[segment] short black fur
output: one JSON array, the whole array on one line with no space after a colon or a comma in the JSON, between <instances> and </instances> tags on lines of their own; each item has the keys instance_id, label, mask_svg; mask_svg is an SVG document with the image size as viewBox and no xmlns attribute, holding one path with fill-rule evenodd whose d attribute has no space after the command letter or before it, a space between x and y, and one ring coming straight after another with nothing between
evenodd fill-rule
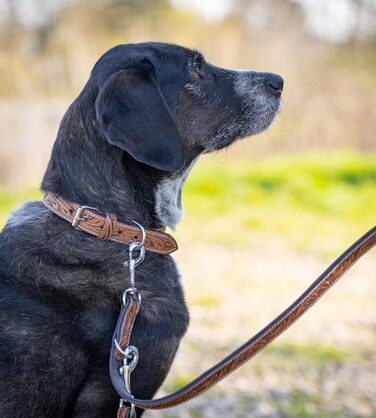
<instances>
[{"instance_id":1,"label":"short black fur","mask_svg":"<svg viewBox=\"0 0 376 418\"><path fill-rule=\"evenodd\" d=\"M199 154L227 146L238 138L259 132L271 123L279 107L279 97L269 92L265 81L267 73L242 73L218 68L209 64L196 52L174 45L155 43L120 45L107 52L96 64L84 89L67 111L61 123L42 185L42 191L53 191L70 200L137 221L148 227L160 227L173 222L172 207L180 207L181 188L188 169ZM119 399L110 384L107 367L112 335L119 310L119 297L130 282L123 264L128 256L128 246L113 242L104 242L77 230L64 220L53 214L39 201L26 203L11 216L0 237L0 417L5 418L22 418L115 417ZM179 274L172 257L148 253L145 260L137 270L137 285L142 297L142 306L130 341L140 351L140 361L132 376L132 390L137 398L151 398L167 375L180 341L188 326L189 318ZM174 190L168 185L179 184L171 201L167 198Z\"/></svg>"}]
</instances>

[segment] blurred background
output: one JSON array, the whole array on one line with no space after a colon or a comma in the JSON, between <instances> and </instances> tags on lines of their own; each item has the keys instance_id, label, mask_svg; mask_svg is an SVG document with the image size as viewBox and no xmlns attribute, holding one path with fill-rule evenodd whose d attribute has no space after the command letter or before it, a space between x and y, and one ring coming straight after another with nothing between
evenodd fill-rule
<instances>
[{"instance_id":1,"label":"blurred background","mask_svg":"<svg viewBox=\"0 0 376 418\"><path fill-rule=\"evenodd\" d=\"M201 159L188 180L184 192L185 217L176 234L181 249L176 256L184 278L187 300L191 310L191 326L161 393L178 388L250 337L290 303L326 266L329 262L376 222L376 0L366 0L0 0L0 226L4 225L10 211L26 199L41 198L38 189L61 118L88 78L91 68L100 55L116 44L154 40L176 43L201 50L209 62L229 68L251 68L279 73L285 78L284 103L278 122L267 133L239 142L230 149ZM374 251L363 260L310 312L262 354L218 386L189 404L163 412L147 412L146 417L216 417L221 416L262 418L307 417L376 417L376 258Z\"/></svg>"}]
</instances>

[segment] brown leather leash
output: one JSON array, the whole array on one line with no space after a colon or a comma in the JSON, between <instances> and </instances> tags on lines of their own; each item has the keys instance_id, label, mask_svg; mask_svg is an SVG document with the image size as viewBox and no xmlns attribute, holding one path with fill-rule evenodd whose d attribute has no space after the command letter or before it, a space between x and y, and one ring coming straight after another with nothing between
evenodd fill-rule
<instances>
[{"instance_id":1,"label":"brown leather leash","mask_svg":"<svg viewBox=\"0 0 376 418\"><path fill-rule=\"evenodd\" d=\"M157 399L147 400L134 398L131 392L130 376L138 361L138 352L136 347L129 345L133 325L140 308L141 298L135 287L134 276L134 268L143 258L143 248L142 243L135 243L130 246L130 260L128 264L131 276L131 288L126 290L123 295L121 310L114 335L110 358L109 367L112 384L121 398L118 414L118 418L136 418L135 407L146 409L164 409L184 403L204 392L234 371L261 351L288 328L300 317L332 286L336 283L349 268L376 244L376 225L360 238L332 263L297 300L258 333L218 363L187 385L171 394ZM132 258L135 250L141 251L137 258Z\"/></svg>"}]
</instances>

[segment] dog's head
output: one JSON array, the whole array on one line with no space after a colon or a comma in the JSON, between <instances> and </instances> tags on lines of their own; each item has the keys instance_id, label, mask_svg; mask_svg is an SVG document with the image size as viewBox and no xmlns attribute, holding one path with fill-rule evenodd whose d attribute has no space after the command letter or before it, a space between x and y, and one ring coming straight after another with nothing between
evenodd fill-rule
<instances>
[{"instance_id":1,"label":"dog's head","mask_svg":"<svg viewBox=\"0 0 376 418\"><path fill-rule=\"evenodd\" d=\"M176 45L156 43L119 45L103 55L95 65L88 83L64 116L42 186L43 191L51 190L75 201L101 208L105 212L118 212L151 225L167 225L173 228L182 218L181 196L183 184L193 163L199 155L226 147L238 139L261 132L271 124L279 109L283 84L282 78L275 74L252 71L236 71L223 69L207 63L200 53Z\"/></svg>"},{"instance_id":2,"label":"dog's head","mask_svg":"<svg viewBox=\"0 0 376 418\"><path fill-rule=\"evenodd\" d=\"M237 139L256 134L264 130L272 123L279 109L284 79L275 74L252 71L237 71L220 68L206 62L201 53L175 45L156 43L118 45L105 54L94 67L91 78L97 85L98 93L95 103L97 118L102 132L107 140L127 152L137 161L166 172L178 172L183 170L201 153L221 149L231 144Z\"/></svg>"}]
</instances>

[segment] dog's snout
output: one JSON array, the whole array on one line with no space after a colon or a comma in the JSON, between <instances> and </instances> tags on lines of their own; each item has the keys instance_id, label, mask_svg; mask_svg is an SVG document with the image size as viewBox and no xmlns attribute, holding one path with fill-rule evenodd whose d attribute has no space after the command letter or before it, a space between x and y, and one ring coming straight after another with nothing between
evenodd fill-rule
<instances>
[{"instance_id":1,"label":"dog's snout","mask_svg":"<svg viewBox=\"0 0 376 418\"><path fill-rule=\"evenodd\" d=\"M270 92L275 95L276 95L280 96L282 92L283 89L284 81L282 77L276 74L271 73L267 73L265 76L265 84Z\"/></svg>"}]
</instances>

